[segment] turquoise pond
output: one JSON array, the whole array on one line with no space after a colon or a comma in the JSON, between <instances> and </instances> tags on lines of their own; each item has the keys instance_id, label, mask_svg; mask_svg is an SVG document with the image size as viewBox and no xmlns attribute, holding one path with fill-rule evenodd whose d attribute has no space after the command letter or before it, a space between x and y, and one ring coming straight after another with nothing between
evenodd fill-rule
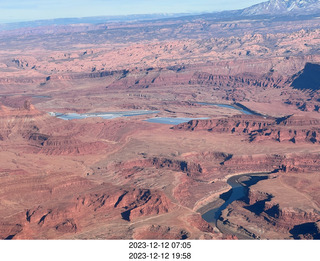
<instances>
[{"instance_id":1,"label":"turquoise pond","mask_svg":"<svg viewBox=\"0 0 320 261\"><path fill-rule=\"evenodd\" d=\"M252 111L236 107L236 106L225 104L218 104L212 103L200 102L196 102L196 104L203 105L207 105L220 107L232 109L237 110L243 113L244 114L251 115L255 114Z\"/></svg>"},{"instance_id":2,"label":"turquoise pond","mask_svg":"<svg viewBox=\"0 0 320 261\"><path fill-rule=\"evenodd\" d=\"M161 113L159 111L143 110L136 110L132 111L127 111L109 112L87 113L65 113L49 112L49 115L65 120L84 119L88 118L99 117L103 119L112 119L122 117L129 117L145 115ZM164 124L177 125L181 123L189 122L190 120L205 119L210 119L208 118L187 118L179 117L175 118L165 117L157 117L144 120L148 122ZM244 108L239 108L239 106L236 106L224 104L220 104L200 102L196 102L197 104L202 105L207 105L227 108L237 110L245 114L251 115L256 113L251 111Z\"/></svg>"},{"instance_id":3,"label":"turquoise pond","mask_svg":"<svg viewBox=\"0 0 320 261\"><path fill-rule=\"evenodd\" d=\"M141 110L138 110L134 111L129 111L113 112L109 112L89 113L85 113L81 114L77 113L63 113L49 112L50 115L64 120L83 119L97 117L105 119L112 119L122 117L128 117L144 115L153 114L159 113L161 111L153 111Z\"/></svg>"},{"instance_id":4,"label":"turquoise pond","mask_svg":"<svg viewBox=\"0 0 320 261\"><path fill-rule=\"evenodd\" d=\"M147 122L156 123L164 124L177 125L183 123L188 122L192 120L208 119L210 118L172 118L160 117L156 117L158 118L153 118L146 120Z\"/></svg>"}]
</instances>

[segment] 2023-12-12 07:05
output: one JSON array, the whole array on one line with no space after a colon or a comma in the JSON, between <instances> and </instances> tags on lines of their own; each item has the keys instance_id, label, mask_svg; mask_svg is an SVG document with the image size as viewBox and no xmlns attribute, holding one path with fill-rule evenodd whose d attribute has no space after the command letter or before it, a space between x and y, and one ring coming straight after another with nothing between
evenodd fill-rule
<instances>
[{"instance_id":1,"label":"2023-12-12 07:05","mask_svg":"<svg viewBox=\"0 0 320 261\"><path fill-rule=\"evenodd\" d=\"M157 242L158 241L150 242L144 242L146 241L139 242L131 241L133 242L129 242L129 249L173 249L190 249L192 246L191 242L188 242L184 241L184 242L175 241L169 242L171 241Z\"/></svg>"}]
</instances>

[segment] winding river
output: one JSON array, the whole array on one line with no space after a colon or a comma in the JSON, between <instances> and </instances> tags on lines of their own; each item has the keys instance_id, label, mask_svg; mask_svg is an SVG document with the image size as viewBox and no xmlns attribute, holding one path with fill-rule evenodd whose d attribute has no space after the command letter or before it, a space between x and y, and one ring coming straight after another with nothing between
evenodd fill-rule
<instances>
[{"instance_id":1,"label":"winding river","mask_svg":"<svg viewBox=\"0 0 320 261\"><path fill-rule=\"evenodd\" d=\"M223 234L223 229L221 229L221 224L218 224L218 221L221 215L223 210L224 210L233 202L241 199L247 196L249 187L259 182L260 181L268 178L268 174L275 173L276 171L271 172L255 173L250 173L242 174L230 177L226 182L232 187L229 191L221 195L221 198L225 200L225 201L222 205L214 207L207 211L201 217L209 223L214 224Z\"/></svg>"}]
</instances>

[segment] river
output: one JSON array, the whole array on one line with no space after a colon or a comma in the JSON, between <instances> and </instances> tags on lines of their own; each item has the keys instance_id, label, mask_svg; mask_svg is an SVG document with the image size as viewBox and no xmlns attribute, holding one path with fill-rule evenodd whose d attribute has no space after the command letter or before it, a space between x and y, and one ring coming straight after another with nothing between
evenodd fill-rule
<instances>
[{"instance_id":1,"label":"river","mask_svg":"<svg viewBox=\"0 0 320 261\"><path fill-rule=\"evenodd\" d=\"M220 227L223 226L222 222L218 222L222 212L224 210L233 202L241 199L247 196L249 187L259 182L260 181L268 178L268 174L275 173L276 171L271 172L255 173L250 173L242 174L230 177L226 182L232 187L229 191L221 195L221 198L225 200L223 204L215 207L205 212L201 217L209 223L210 223L215 225L222 233L228 229Z\"/></svg>"}]
</instances>

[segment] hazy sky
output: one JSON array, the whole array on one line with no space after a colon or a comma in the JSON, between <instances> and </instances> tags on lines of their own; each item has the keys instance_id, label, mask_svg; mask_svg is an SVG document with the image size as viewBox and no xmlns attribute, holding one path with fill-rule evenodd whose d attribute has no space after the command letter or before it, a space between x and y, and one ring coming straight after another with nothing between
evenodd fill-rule
<instances>
[{"instance_id":1,"label":"hazy sky","mask_svg":"<svg viewBox=\"0 0 320 261\"><path fill-rule=\"evenodd\" d=\"M76 17L80 17L112 15L140 14L163 13L203 12L208 10L208 12L243 8L258 3L263 2L263 0L161 0L157 1L153 0L0 0L0 22L10 22L57 18Z\"/></svg>"}]
</instances>

